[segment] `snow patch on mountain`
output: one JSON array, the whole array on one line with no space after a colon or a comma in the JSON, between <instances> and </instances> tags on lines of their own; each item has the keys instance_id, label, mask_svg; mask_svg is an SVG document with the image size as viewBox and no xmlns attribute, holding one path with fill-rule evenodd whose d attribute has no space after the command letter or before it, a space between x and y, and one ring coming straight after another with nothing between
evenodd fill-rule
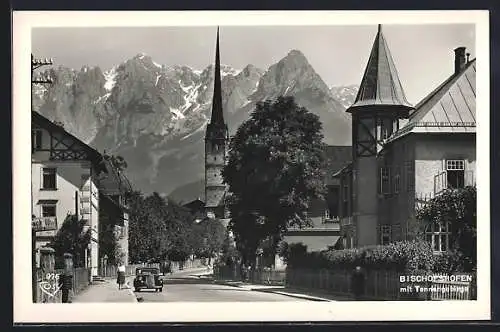
<instances>
[{"instance_id":1,"label":"snow patch on mountain","mask_svg":"<svg viewBox=\"0 0 500 332\"><path fill-rule=\"evenodd\" d=\"M184 119L185 117L184 115L179 109L170 107L170 110L171 112L174 116L176 120L180 119Z\"/></svg>"},{"instance_id":2,"label":"snow patch on mountain","mask_svg":"<svg viewBox=\"0 0 500 332\"><path fill-rule=\"evenodd\" d=\"M181 108L181 109L183 113L191 107L191 105L196 104L196 102L198 95L198 90L200 86L201 85L194 86L192 85L188 87L183 87L181 84L181 87L186 94L184 97L184 104Z\"/></svg>"},{"instance_id":3,"label":"snow patch on mountain","mask_svg":"<svg viewBox=\"0 0 500 332\"><path fill-rule=\"evenodd\" d=\"M104 100L104 101L108 100L106 99L112 94L109 92L104 95L100 97L92 103L97 104L100 102Z\"/></svg>"},{"instance_id":4,"label":"snow patch on mountain","mask_svg":"<svg viewBox=\"0 0 500 332\"><path fill-rule=\"evenodd\" d=\"M347 109L349 107L353 104L356 98L359 89L358 85L357 85L351 84L353 85L339 86L335 86L330 89L331 93L332 93L333 97L341 103L343 107Z\"/></svg>"},{"instance_id":5,"label":"snow patch on mountain","mask_svg":"<svg viewBox=\"0 0 500 332\"><path fill-rule=\"evenodd\" d=\"M104 85L104 87L107 91L111 91L115 85L116 83L116 75L117 77L116 67L113 67L111 70L104 72L104 76L106 81Z\"/></svg>"},{"instance_id":6,"label":"snow patch on mountain","mask_svg":"<svg viewBox=\"0 0 500 332\"><path fill-rule=\"evenodd\" d=\"M224 77L229 75L230 76L237 76L242 70L235 69L232 67L228 65L221 64L221 76Z\"/></svg>"},{"instance_id":7,"label":"snow patch on mountain","mask_svg":"<svg viewBox=\"0 0 500 332\"><path fill-rule=\"evenodd\" d=\"M188 134L181 138L181 142L182 141L190 137L199 132L204 131L208 123L208 120L205 120L200 127Z\"/></svg>"}]
</instances>

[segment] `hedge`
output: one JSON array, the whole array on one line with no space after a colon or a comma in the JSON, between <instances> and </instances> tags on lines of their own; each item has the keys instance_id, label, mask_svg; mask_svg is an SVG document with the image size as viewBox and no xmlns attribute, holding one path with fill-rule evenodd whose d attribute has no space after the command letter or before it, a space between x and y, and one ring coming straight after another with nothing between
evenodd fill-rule
<instances>
[{"instance_id":1,"label":"hedge","mask_svg":"<svg viewBox=\"0 0 500 332\"><path fill-rule=\"evenodd\" d=\"M366 269L375 270L389 270L403 272L419 272L428 271L439 272L455 272L460 270L460 258L454 253L448 253L441 255L434 255L432 249L427 241L402 241L383 246L376 246L352 249L336 250L332 249L319 252L314 252L308 253L305 246L301 244L291 244L288 253L288 266L295 268L315 268L338 269L352 269L356 266L361 266Z\"/></svg>"}]
</instances>

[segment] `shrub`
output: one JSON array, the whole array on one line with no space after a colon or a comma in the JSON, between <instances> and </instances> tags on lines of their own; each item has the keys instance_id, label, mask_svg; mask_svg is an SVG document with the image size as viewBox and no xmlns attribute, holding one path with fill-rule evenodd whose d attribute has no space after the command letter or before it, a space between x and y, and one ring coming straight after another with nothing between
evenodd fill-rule
<instances>
[{"instance_id":1,"label":"shrub","mask_svg":"<svg viewBox=\"0 0 500 332\"><path fill-rule=\"evenodd\" d=\"M304 268L352 269L358 265L367 269L378 270L390 270L402 272L413 273L428 271L434 271L438 272L447 271L455 271L454 269L459 268L456 255L447 255L435 256L429 244L424 241L403 241L389 244L385 246L376 246L360 248L340 250L327 250L320 252L307 253L304 246L296 246L295 249L290 248L289 263L290 267Z\"/></svg>"}]
</instances>

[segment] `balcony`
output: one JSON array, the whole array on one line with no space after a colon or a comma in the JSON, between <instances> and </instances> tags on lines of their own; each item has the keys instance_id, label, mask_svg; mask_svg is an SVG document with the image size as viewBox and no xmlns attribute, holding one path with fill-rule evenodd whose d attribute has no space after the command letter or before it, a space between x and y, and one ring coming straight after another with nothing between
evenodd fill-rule
<instances>
[{"instance_id":1,"label":"balcony","mask_svg":"<svg viewBox=\"0 0 500 332\"><path fill-rule=\"evenodd\" d=\"M32 229L36 232L57 230L58 229L57 224L57 219L54 215L53 217L42 217L34 218L32 221Z\"/></svg>"}]
</instances>

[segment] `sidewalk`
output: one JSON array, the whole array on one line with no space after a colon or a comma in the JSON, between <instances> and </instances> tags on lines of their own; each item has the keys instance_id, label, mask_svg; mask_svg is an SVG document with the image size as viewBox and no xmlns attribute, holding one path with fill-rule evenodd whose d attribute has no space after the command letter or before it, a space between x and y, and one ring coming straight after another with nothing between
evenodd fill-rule
<instances>
[{"instance_id":1,"label":"sidewalk","mask_svg":"<svg viewBox=\"0 0 500 332\"><path fill-rule=\"evenodd\" d=\"M239 281L224 281L216 280L215 283L230 286L241 288L250 291L255 291L272 293L286 296L301 299L305 299L313 301L352 301L353 299L349 296L338 295L309 290L303 289L290 288L285 286L266 285L258 284L253 284L245 282Z\"/></svg>"},{"instance_id":2,"label":"sidewalk","mask_svg":"<svg viewBox=\"0 0 500 332\"><path fill-rule=\"evenodd\" d=\"M133 277L127 277L125 288L119 289L115 278L106 278L105 281L95 282L86 289L72 299L72 303L106 302L122 303L127 302L138 302L130 286L133 280Z\"/></svg>"}]
</instances>

